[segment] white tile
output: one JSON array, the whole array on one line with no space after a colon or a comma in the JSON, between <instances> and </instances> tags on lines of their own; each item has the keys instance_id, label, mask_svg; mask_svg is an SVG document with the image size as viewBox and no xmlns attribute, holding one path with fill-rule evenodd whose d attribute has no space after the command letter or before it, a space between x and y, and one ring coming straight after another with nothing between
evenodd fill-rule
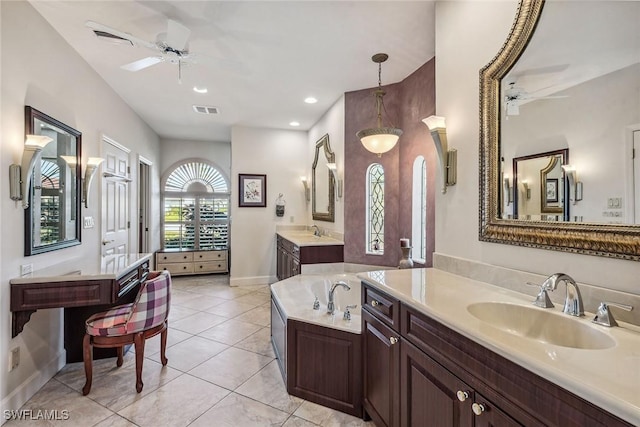
<instances>
[{"instance_id":1,"label":"white tile","mask_svg":"<svg viewBox=\"0 0 640 427\"><path fill-rule=\"evenodd\" d=\"M257 307L257 304L240 303L235 300L228 300L225 304L221 304L204 311L217 315L222 316L229 318L232 318L253 309Z\"/></svg>"},{"instance_id":2,"label":"white tile","mask_svg":"<svg viewBox=\"0 0 640 427\"><path fill-rule=\"evenodd\" d=\"M271 341L270 328L266 327L251 335L234 345L235 347L240 348L260 354L270 357L275 358L275 353Z\"/></svg>"},{"instance_id":3,"label":"white tile","mask_svg":"<svg viewBox=\"0 0 640 427\"><path fill-rule=\"evenodd\" d=\"M264 305L255 308L240 315L234 319L265 326L270 325L270 321L271 311L268 305Z\"/></svg>"},{"instance_id":4,"label":"white tile","mask_svg":"<svg viewBox=\"0 0 640 427\"><path fill-rule=\"evenodd\" d=\"M368 426L375 427L374 422L366 422L361 419L320 405L307 401L305 401L294 413L293 415L315 423L324 427L345 427L343 426L353 427Z\"/></svg>"},{"instance_id":5,"label":"white tile","mask_svg":"<svg viewBox=\"0 0 640 427\"><path fill-rule=\"evenodd\" d=\"M260 330L261 326L232 319L208 329L200 333L199 336L214 340L229 345L235 344Z\"/></svg>"},{"instance_id":6,"label":"white tile","mask_svg":"<svg viewBox=\"0 0 640 427\"><path fill-rule=\"evenodd\" d=\"M194 427L245 427L268 426L280 426L288 418L289 414L264 404L233 393L231 393L189 426Z\"/></svg>"},{"instance_id":7,"label":"white tile","mask_svg":"<svg viewBox=\"0 0 640 427\"><path fill-rule=\"evenodd\" d=\"M229 347L224 344L204 338L198 336L194 336L167 349L166 355L168 359L168 366L181 371L185 372L204 362Z\"/></svg>"},{"instance_id":8,"label":"white tile","mask_svg":"<svg viewBox=\"0 0 640 427\"><path fill-rule=\"evenodd\" d=\"M302 404L304 400L288 394L277 361L274 360L267 365L243 384L235 390L235 392L291 414Z\"/></svg>"},{"instance_id":9,"label":"white tile","mask_svg":"<svg viewBox=\"0 0 640 427\"><path fill-rule=\"evenodd\" d=\"M236 348L231 347L226 350L213 357L188 372L190 374L198 377L230 390L234 390L261 369L273 359L262 355Z\"/></svg>"},{"instance_id":10,"label":"white tile","mask_svg":"<svg viewBox=\"0 0 640 427\"><path fill-rule=\"evenodd\" d=\"M172 328L193 334L197 334L218 324L222 323L227 320L227 318L204 312L199 312L174 322L170 323Z\"/></svg>"},{"instance_id":11,"label":"white tile","mask_svg":"<svg viewBox=\"0 0 640 427\"><path fill-rule=\"evenodd\" d=\"M175 427L187 426L227 395L229 391L189 375L183 375L179 377L118 412L123 417L142 427L149 426L154 427L160 424Z\"/></svg>"}]
</instances>

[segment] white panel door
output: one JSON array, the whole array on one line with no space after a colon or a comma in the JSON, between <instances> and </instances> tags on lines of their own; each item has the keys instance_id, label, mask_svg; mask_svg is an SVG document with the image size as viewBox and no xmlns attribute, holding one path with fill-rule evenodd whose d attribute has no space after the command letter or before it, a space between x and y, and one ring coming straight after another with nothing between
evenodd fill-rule
<instances>
[{"instance_id":1,"label":"white panel door","mask_svg":"<svg viewBox=\"0 0 640 427\"><path fill-rule=\"evenodd\" d=\"M130 171L129 166L129 150L107 137L103 137L103 156L105 160L103 164L102 191L102 255L124 254L129 252L130 211L128 206L129 200Z\"/></svg>"}]
</instances>

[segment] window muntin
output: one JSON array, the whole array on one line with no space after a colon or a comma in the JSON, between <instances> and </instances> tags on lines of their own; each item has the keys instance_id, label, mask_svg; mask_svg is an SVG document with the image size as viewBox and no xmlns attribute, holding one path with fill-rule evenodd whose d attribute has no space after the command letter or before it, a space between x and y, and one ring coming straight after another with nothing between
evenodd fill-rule
<instances>
[{"instance_id":1,"label":"window muntin","mask_svg":"<svg viewBox=\"0 0 640 427\"><path fill-rule=\"evenodd\" d=\"M218 169L205 161L193 160L181 164L174 168L166 179L164 187L163 200L164 211L163 218L163 249L191 249L200 250L228 248L229 218L229 197L227 180Z\"/></svg>"},{"instance_id":2,"label":"window muntin","mask_svg":"<svg viewBox=\"0 0 640 427\"><path fill-rule=\"evenodd\" d=\"M366 253L380 255L384 254L384 170L381 164L374 163L367 168L367 181L366 196L367 200L366 219Z\"/></svg>"}]
</instances>

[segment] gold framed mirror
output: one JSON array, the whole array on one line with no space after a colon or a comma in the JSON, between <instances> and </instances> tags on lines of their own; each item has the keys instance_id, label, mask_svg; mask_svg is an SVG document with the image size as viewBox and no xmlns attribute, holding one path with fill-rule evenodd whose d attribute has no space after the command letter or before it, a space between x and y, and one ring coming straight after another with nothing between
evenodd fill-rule
<instances>
[{"instance_id":1,"label":"gold framed mirror","mask_svg":"<svg viewBox=\"0 0 640 427\"><path fill-rule=\"evenodd\" d=\"M496 56L480 72L480 198L479 239L483 241L640 261L640 226L631 221L627 224L618 224L603 217L602 208L593 210L592 214L601 216L600 220L576 221L582 217L572 212L568 219L555 221L515 219L504 214L507 203L502 184L508 172L503 168L510 163L510 156L505 157L504 133L503 124L525 110L524 102L513 103L523 91L516 87L522 84L514 79L524 74L517 66L530 44L535 32L541 27L541 20L545 18L543 10L567 28L572 27L552 14L543 0L521 0L518 7L516 18L506 41ZM545 141L539 146L531 149L540 152L545 151L544 142L562 148L572 148L576 142L567 131L561 140ZM529 70L534 70L538 73L548 73L571 68L572 64L559 63L555 68L544 64L527 63ZM561 102L570 96L567 92L561 91L540 97ZM567 122L577 129L590 121L584 117ZM609 194L598 194L603 200L594 201L596 208L599 202L606 210ZM545 33L546 47L556 42L553 34ZM528 123L530 127L543 126L547 123L540 120ZM571 6L569 2L554 2L565 7ZM587 205L583 199L575 210ZM595 7L606 7L607 2L600 2ZM585 195L596 183L595 178L591 188L586 185ZM629 121L640 123L640 119L633 117ZM587 45L590 41L584 39L579 41ZM583 154L576 150L577 156L578 160ZM555 75L556 81L561 81L560 75ZM630 204L634 201L627 197L626 202ZM517 68L520 72L518 76L514 72ZM602 34L601 30L591 32ZM529 105L535 104L529 99Z\"/></svg>"},{"instance_id":2,"label":"gold framed mirror","mask_svg":"<svg viewBox=\"0 0 640 427\"><path fill-rule=\"evenodd\" d=\"M312 216L313 220L317 220L331 222L335 222L335 191L333 177L327 165L330 163L335 163L335 155L331 148L329 140L329 135L326 134L318 140L315 146L315 153L312 168Z\"/></svg>"}]
</instances>

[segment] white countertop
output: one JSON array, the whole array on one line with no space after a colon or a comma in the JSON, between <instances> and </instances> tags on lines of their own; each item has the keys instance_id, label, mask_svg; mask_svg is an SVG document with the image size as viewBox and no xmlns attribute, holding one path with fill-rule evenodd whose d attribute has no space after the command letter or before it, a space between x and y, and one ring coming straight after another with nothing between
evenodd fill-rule
<instances>
[{"instance_id":1,"label":"white countertop","mask_svg":"<svg viewBox=\"0 0 640 427\"><path fill-rule=\"evenodd\" d=\"M594 314L589 313L575 320L609 335L617 344L611 348L594 350L578 349L550 344L506 332L481 321L468 312L467 306L474 303L490 301L512 303L530 307L533 297L481 282L435 269L409 269L376 271L357 274L361 279L472 340L629 422L640 426L640 328L620 321L620 327L608 328L591 323ZM564 317L561 307L539 310L554 310Z\"/></svg>"},{"instance_id":2,"label":"white countertop","mask_svg":"<svg viewBox=\"0 0 640 427\"><path fill-rule=\"evenodd\" d=\"M282 230L277 232L278 235L300 247L307 246L316 246L339 245L344 245L344 241L326 235L316 236L312 232L304 230Z\"/></svg>"},{"instance_id":3,"label":"white countertop","mask_svg":"<svg viewBox=\"0 0 640 427\"><path fill-rule=\"evenodd\" d=\"M38 270L28 275L11 279L10 284L25 284L55 282L62 282L82 280L118 279L125 273L140 264L150 259L153 254L147 253L139 254L123 254L111 255L95 258L74 258L61 263Z\"/></svg>"}]
</instances>

